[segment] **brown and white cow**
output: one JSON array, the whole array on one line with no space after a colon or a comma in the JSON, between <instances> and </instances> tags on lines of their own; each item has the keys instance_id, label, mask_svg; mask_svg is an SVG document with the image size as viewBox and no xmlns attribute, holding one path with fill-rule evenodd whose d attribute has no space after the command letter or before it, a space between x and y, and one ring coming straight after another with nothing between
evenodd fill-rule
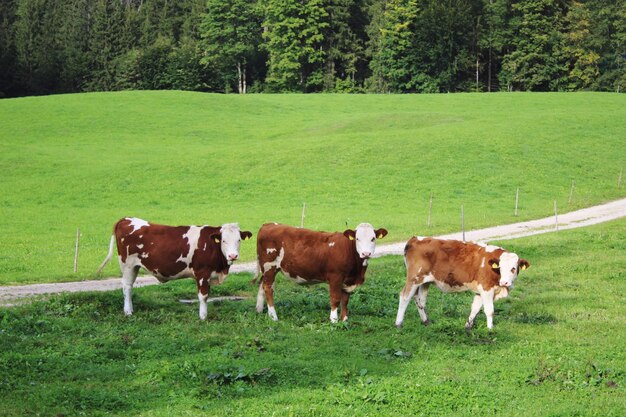
<instances>
[{"instance_id":1,"label":"brown and white cow","mask_svg":"<svg viewBox=\"0 0 626 417\"><path fill-rule=\"evenodd\" d=\"M269 315L274 321L278 320L274 305L274 280L278 271L299 284L313 284L325 282L329 284L331 306L330 319L335 324L338 320L338 308L341 303L341 321L347 321L348 317L347 305L352 292L364 282L369 258L374 254L376 239L385 237L388 232L383 228L375 229L368 223L359 224L355 230L348 229L343 232L322 232L273 223L263 225L258 232L257 241L257 254L259 271L262 275L257 298L257 312L262 313L266 297Z\"/></svg>"},{"instance_id":2,"label":"brown and white cow","mask_svg":"<svg viewBox=\"0 0 626 417\"><path fill-rule=\"evenodd\" d=\"M136 218L124 218L115 223L108 254L97 272L100 272L112 257L114 244L117 243L120 266L123 274L122 279L124 299L124 311L126 315L133 315L132 288L140 268L145 268L162 283L181 278L192 277L197 281L199 304L199 318L203 320L207 318L207 302L210 286L222 284L228 274L230 266L239 256L240 241L249 239L253 234L248 231L241 231L236 223L225 224L220 227L204 226L170 226L155 224Z\"/></svg>"},{"instance_id":3,"label":"brown and white cow","mask_svg":"<svg viewBox=\"0 0 626 417\"><path fill-rule=\"evenodd\" d=\"M409 301L414 297L422 322L427 325L429 323L425 308L429 285L433 283L444 292L474 291L475 295L468 320L465 326L468 330L473 327L475 318L482 306L487 318L487 328L493 328L494 301L508 296L520 269L524 270L529 267L528 261L521 259L515 254L495 246L432 238L412 237L406 244L404 257L407 270L406 284L400 294L398 311L395 325L401 327Z\"/></svg>"}]
</instances>

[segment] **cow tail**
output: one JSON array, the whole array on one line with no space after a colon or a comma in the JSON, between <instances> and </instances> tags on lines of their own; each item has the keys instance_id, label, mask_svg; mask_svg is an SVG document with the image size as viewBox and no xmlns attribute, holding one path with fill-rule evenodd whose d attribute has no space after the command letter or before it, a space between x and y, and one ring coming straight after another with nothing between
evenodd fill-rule
<instances>
[{"instance_id":1,"label":"cow tail","mask_svg":"<svg viewBox=\"0 0 626 417\"><path fill-rule=\"evenodd\" d=\"M253 285L254 285L258 282L257 281L261 276L261 270L260 263L257 261L255 274L253 279L252 279L250 283Z\"/></svg>"},{"instance_id":2,"label":"cow tail","mask_svg":"<svg viewBox=\"0 0 626 417\"><path fill-rule=\"evenodd\" d=\"M96 274L99 274L106 265L111 259L112 258L115 241L115 236L114 233L111 237L108 254L102 263L99 267L96 272Z\"/></svg>"}]
</instances>

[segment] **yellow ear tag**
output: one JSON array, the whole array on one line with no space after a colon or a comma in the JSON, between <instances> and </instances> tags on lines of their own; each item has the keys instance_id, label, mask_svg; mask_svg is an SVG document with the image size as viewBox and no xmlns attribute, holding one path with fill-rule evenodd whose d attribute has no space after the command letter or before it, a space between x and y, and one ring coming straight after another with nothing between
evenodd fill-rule
<instances>
[{"instance_id":1,"label":"yellow ear tag","mask_svg":"<svg viewBox=\"0 0 626 417\"><path fill-rule=\"evenodd\" d=\"M349 240L354 240L354 237L350 235L348 236Z\"/></svg>"},{"instance_id":2,"label":"yellow ear tag","mask_svg":"<svg viewBox=\"0 0 626 417\"><path fill-rule=\"evenodd\" d=\"M247 236L245 236L243 240L247 240L250 238Z\"/></svg>"},{"instance_id":3,"label":"yellow ear tag","mask_svg":"<svg viewBox=\"0 0 626 417\"><path fill-rule=\"evenodd\" d=\"M527 266L526 265L522 265L521 269L524 270L528 269L527 268Z\"/></svg>"},{"instance_id":4,"label":"yellow ear tag","mask_svg":"<svg viewBox=\"0 0 626 417\"><path fill-rule=\"evenodd\" d=\"M220 243L220 239L216 238L214 238L214 240L216 243Z\"/></svg>"},{"instance_id":5,"label":"yellow ear tag","mask_svg":"<svg viewBox=\"0 0 626 417\"><path fill-rule=\"evenodd\" d=\"M382 234L379 234L378 238L381 239L385 236L381 233Z\"/></svg>"},{"instance_id":6,"label":"yellow ear tag","mask_svg":"<svg viewBox=\"0 0 626 417\"><path fill-rule=\"evenodd\" d=\"M492 269L498 269L499 267L500 266L496 263L493 263L492 265Z\"/></svg>"}]
</instances>

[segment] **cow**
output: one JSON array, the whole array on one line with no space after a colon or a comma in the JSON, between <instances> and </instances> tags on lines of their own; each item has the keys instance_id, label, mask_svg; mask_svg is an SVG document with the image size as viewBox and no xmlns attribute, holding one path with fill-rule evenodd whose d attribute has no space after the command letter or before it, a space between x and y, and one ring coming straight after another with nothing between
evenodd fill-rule
<instances>
[{"instance_id":1,"label":"cow","mask_svg":"<svg viewBox=\"0 0 626 417\"><path fill-rule=\"evenodd\" d=\"M224 223L221 227L205 226L170 226L150 223L139 218L127 217L119 220L114 227L107 256L96 272L99 273L113 256L114 243L117 243L119 261L122 272L122 284L124 299L124 313L128 316L133 315L132 288L141 267L146 269L162 283L186 277L194 277L197 283L199 304L199 317L204 321L207 317L207 301L211 285L221 285L228 274L230 266L239 256L240 241L249 239L253 234L248 231L241 231L237 223Z\"/></svg>"},{"instance_id":2,"label":"cow","mask_svg":"<svg viewBox=\"0 0 626 417\"><path fill-rule=\"evenodd\" d=\"M374 254L376 241L389 233L384 228L374 229L371 224L361 223L356 228L334 233L316 231L274 223L262 225L257 236L257 254L259 274L262 278L259 286L256 309L259 314L263 311L265 298L267 299L268 315L275 321L279 320L274 305L274 280L278 271L299 284L313 284L326 282L329 286L331 310L329 320L335 324L338 320L338 307L341 302L341 320L345 322L348 318L347 306L351 293L364 282L369 259Z\"/></svg>"},{"instance_id":3,"label":"cow","mask_svg":"<svg viewBox=\"0 0 626 417\"><path fill-rule=\"evenodd\" d=\"M486 315L488 330L493 328L494 301L508 296L520 269L525 270L530 266L529 262L508 251L496 246L450 240L445 240L432 238L412 237L405 246L404 257L407 271L406 283L399 296L399 305L395 324L399 328L403 322L405 312L411 298L414 297L422 323L428 326L429 322L426 312L426 300L430 284L434 283L442 292L454 292L471 291L475 292L470 314L465 326L469 331L474 325L474 319L482 307Z\"/></svg>"}]
</instances>

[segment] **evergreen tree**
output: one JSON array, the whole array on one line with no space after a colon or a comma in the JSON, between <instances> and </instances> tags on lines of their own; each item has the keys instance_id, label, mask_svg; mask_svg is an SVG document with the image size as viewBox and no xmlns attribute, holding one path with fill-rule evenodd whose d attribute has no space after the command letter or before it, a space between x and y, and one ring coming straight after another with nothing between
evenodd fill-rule
<instances>
[{"instance_id":1,"label":"evergreen tree","mask_svg":"<svg viewBox=\"0 0 626 417\"><path fill-rule=\"evenodd\" d=\"M600 57L598 53L593 50L591 34L591 14L586 5L575 0L571 5L569 10L565 18L566 27L564 52L569 61L568 70L568 82L567 89L574 91L581 89L587 89L593 85L599 74L599 69L598 65Z\"/></svg>"},{"instance_id":2,"label":"evergreen tree","mask_svg":"<svg viewBox=\"0 0 626 417\"><path fill-rule=\"evenodd\" d=\"M202 63L211 67L217 72L228 86L236 84L237 91L241 94L245 94L250 81L248 76L249 72L248 67L258 53L261 39L261 19L258 7L254 0L208 0L207 7L201 26L201 33L202 39L201 46L203 53Z\"/></svg>"},{"instance_id":3,"label":"evergreen tree","mask_svg":"<svg viewBox=\"0 0 626 417\"><path fill-rule=\"evenodd\" d=\"M324 65L326 54L322 47L324 40L323 31L329 26L328 15L321 0L312 0L303 2L298 0L267 0L264 8L265 20L263 24L264 28L264 48L268 54L268 72L266 80L266 86L269 91L320 91L323 85L324 75Z\"/></svg>"},{"instance_id":4,"label":"evergreen tree","mask_svg":"<svg viewBox=\"0 0 626 417\"><path fill-rule=\"evenodd\" d=\"M556 0L521 0L513 5L514 16L511 22L513 34L512 51L504 57L500 77L501 83L507 85L507 90L553 91L563 89L566 85L566 75L567 65L564 53L563 18L563 10L560 3Z\"/></svg>"},{"instance_id":5,"label":"evergreen tree","mask_svg":"<svg viewBox=\"0 0 626 417\"><path fill-rule=\"evenodd\" d=\"M19 94L17 87L15 77L16 71L15 29L16 13L17 5L15 0L5 0L0 3L0 98L6 96L10 96L14 94Z\"/></svg>"}]
</instances>

